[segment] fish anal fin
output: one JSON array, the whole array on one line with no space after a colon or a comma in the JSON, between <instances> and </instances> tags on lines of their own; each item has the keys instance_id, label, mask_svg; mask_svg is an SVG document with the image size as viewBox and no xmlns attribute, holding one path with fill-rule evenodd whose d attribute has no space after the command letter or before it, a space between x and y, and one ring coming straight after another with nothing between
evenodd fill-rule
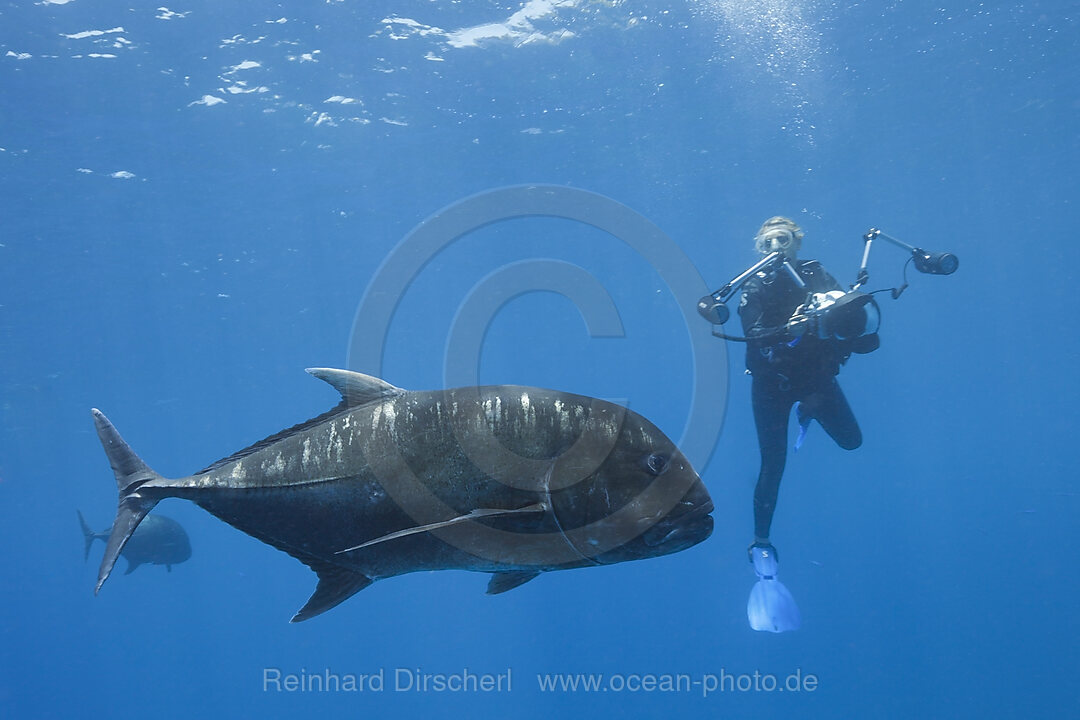
<instances>
[{"instance_id":1,"label":"fish anal fin","mask_svg":"<svg viewBox=\"0 0 1080 720\"><path fill-rule=\"evenodd\" d=\"M329 368L307 368L306 372L332 385L341 395L344 402L350 407L354 407L401 394L405 391L375 377L351 371Z\"/></svg>"},{"instance_id":2,"label":"fish anal fin","mask_svg":"<svg viewBox=\"0 0 1080 720\"><path fill-rule=\"evenodd\" d=\"M358 572L333 564L315 560L305 561L311 569L316 572L319 578L316 589L306 603L290 621L294 623L307 620L333 608L372 583L372 579Z\"/></svg>"},{"instance_id":3,"label":"fish anal fin","mask_svg":"<svg viewBox=\"0 0 1080 720\"><path fill-rule=\"evenodd\" d=\"M510 571L508 572L499 572L493 573L487 587L486 594L493 595L504 593L517 587L537 577L541 573L538 571Z\"/></svg>"}]
</instances>

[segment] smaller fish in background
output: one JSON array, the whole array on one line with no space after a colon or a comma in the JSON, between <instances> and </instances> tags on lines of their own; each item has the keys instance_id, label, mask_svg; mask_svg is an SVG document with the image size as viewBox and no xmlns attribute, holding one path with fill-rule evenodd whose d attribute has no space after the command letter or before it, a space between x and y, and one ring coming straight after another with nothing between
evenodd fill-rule
<instances>
[{"instance_id":1,"label":"smaller fish in background","mask_svg":"<svg viewBox=\"0 0 1080 720\"><path fill-rule=\"evenodd\" d=\"M161 515L154 514L146 517L133 534L121 554L129 561L125 574L129 574L142 564L164 565L170 573L172 565L182 563L191 557L191 548L187 533L177 521ZM85 542L84 559L88 559L90 550L94 540L99 539L107 543L112 528L97 533L89 527L80 511L77 512Z\"/></svg>"}]
</instances>

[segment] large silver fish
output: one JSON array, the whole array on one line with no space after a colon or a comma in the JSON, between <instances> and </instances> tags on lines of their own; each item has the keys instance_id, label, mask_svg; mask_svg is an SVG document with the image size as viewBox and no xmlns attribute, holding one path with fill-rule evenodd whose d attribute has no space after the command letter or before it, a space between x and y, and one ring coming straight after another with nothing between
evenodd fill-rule
<instances>
[{"instance_id":1,"label":"large silver fish","mask_svg":"<svg viewBox=\"0 0 1080 720\"><path fill-rule=\"evenodd\" d=\"M622 562L678 552L706 539L712 531L711 500L698 475L671 441L647 419L619 405L574 394L520 386L467 387L440 391L408 392L376 378L344 370L308 369L341 393L341 403L327 413L261 441L188 477L167 480L140 461L100 410L92 410L97 430L116 476L120 502L95 589L99 591L128 539L157 502L169 496L191 500L223 521L301 560L318 574L318 588L292 621L301 621L328 610L376 580L421 570L462 569L493 573L487 592L502 593L532 579L541 572Z\"/></svg>"}]
</instances>

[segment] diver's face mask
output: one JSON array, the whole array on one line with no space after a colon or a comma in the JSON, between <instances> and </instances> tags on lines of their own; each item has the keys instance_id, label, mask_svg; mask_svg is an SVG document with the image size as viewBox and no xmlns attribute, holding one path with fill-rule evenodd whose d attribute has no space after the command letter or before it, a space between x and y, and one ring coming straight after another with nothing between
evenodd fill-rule
<instances>
[{"instance_id":1,"label":"diver's face mask","mask_svg":"<svg viewBox=\"0 0 1080 720\"><path fill-rule=\"evenodd\" d=\"M794 259L799 247L798 240L790 229L783 227L774 227L763 231L755 237L755 246L758 252L765 255L775 252L780 252L790 259Z\"/></svg>"}]
</instances>

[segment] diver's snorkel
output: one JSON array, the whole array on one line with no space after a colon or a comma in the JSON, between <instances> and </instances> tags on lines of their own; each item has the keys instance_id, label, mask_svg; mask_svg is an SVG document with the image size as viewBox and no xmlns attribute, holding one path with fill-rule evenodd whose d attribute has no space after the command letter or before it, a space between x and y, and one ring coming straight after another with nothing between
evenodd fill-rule
<instances>
[{"instance_id":1,"label":"diver's snorkel","mask_svg":"<svg viewBox=\"0 0 1080 720\"><path fill-rule=\"evenodd\" d=\"M709 322L714 325L723 325L730 317L730 311L726 304L735 293L739 291L749 278L762 271L775 271L782 269L788 273L798 287L805 288L805 283L783 253L779 251L774 251L738 275L721 288L714 292L701 298L697 305L698 312Z\"/></svg>"}]
</instances>

